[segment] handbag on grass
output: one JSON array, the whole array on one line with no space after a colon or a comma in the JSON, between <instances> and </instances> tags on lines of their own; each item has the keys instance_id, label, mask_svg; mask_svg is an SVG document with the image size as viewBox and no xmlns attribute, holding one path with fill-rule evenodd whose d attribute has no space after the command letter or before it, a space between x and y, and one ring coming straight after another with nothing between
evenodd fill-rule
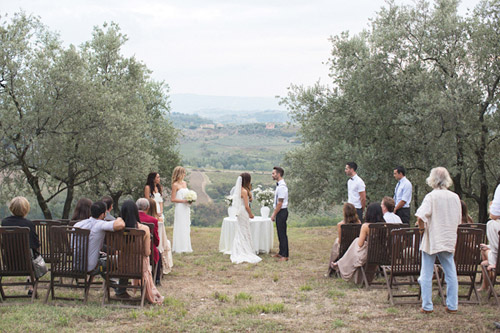
<instances>
[{"instance_id":1,"label":"handbag on grass","mask_svg":"<svg viewBox=\"0 0 500 333\"><path fill-rule=\"evenodd\" d=\"M35 276L37 279L45 275L48 271L48 269L44 260L42 256L38 255L35 259L32 251L32 263Z\"/></svg>"}]
</instances>

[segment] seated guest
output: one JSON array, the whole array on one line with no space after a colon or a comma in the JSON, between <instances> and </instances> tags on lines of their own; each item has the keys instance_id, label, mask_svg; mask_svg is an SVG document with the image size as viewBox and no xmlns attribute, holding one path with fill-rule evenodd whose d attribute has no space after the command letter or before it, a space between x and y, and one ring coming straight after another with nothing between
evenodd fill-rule
<instances>
[{"instance_id":1,"label":"seated guest","mask_svg":"<svg viewBox=\"0 0 500 333\"><path fill-rule=\"evenodd\" d=\"M173 266L173 262L171 246L170 242L166 236L166 232L164 230L164 238L160 237L160 243L158 249L160 253L160 257L161 263L158 267L162 269L158 272L165 275L171 272ZM147 213L148 215L156 218L160 217L157 211L157 202L151 198L147 198L149 203L149 207ZM160 229L158 232L158 236L160 236ZM159 275L157 273L157 278Z\"/></svg>"},{"instance_id":2,"label":"seated guest","mask_svg":"<svg viewBox=\"0 0 500 333\"><path fill-rule=\"evenodd\" d=\"M490 205L490 218L497 217L499 218L490 220L487 224L487 236L489 245L483 244L480 245L481 249L482 261L483 259L482 265L488 265L487 270L489 272L485 272L483 267L483 274L490 274L490 279L493 279L494 275L492 270L496 269L496 263L498 255L499 245L500 220L500 216L492 214L492 211L493 201ZM478 290L482 291L488 288L486 280L483 275L483 282L482 287ZM495 192L495 197L497 194Z\"/></svg>"},{"instance_id":3,"label":"seated guest","mask_svg":"<svg viewBox=\"0 0 500 333\"><path fill-rule=\"evenodd\" d=\"M91 207L93 203L90 199L86 198L83 198L79 199L74 210L71 220L75 221L79 221L89 219L91 216Z\"/></svg>"},{"instance_id":4,"label":"seated guest","mask_svg":"<svg viewBox=\"0 0 500 333\"><path fill-rule=\"evenodd\" d=\"M23 197L19 196L12 199L9 204L9 209L13 215L5 218L2 221L2 227L26 227L30 229L29 236L29 246L32 251L34 259L40 255L38 249L40 246L39 238L36 232L34 224L26 218L30 210L30 205L27 199ZM30 286L28 293L28 295L32 296L32 287Z\"/></svg>"},{"instance_id":5,"label":"seated guest","mask_svg":"<svg viewBox=\"0 0 500 333\"><path fill-rule=\"evenodd\" d=\"M116 219L111 213L111 212L113 208L113 199L109 196L106 196L102 197L101 201L105 203L107 208L106 213L106 215L104 219L106 221L113 221Z\"/></svg>"},{"instance_id":6,"label":"seated guest","mask_svg":"<svg viewBox=\"0 0 500 333\"><path fill-rule=\"evenodd\" d=\"M461 222L462 224L473 223L475 223L474 222L468 213L468 209L466 204L465 201L461 200L462 217Z\"/></svg>"},{"instance_id":7,"label":"seated guest","mask_svg":"<svg viewBox=\"0 0 500 333\"><path fill-rule=\"evenodd\" d=\"M338 259L340 246L341 236L341 226L345 224L362 224L358 217L356 209L353 204L345 203L343 207L343 220L337 224L337 228L338 236L333 245L330 258L329 264L329 268L326 276L331 276L333 269L332 267L334 262Z\"/></svg>"},{"instance_id":8,"label":"seated guest","mask_svg":"<svg viewBox=\"0 0 500 333\"><path fill-rule=\"evenodd\" d=\"M136 203L139 213L139 218L140 222L150 223L154 224L153 236L154 248L154 252L153 256L155 265L159 260L159 252L157 248L160 242L158 235L158 220L151 216L146 214L150 204L146 198L141 198L136 201Z\"/></svg>"},{"instance_id":9,"label":"seated guest","mask_svg":"<svg viewBox=\"0 0 500 333\"><path fill-rule=\"evenodd\" d=\"M500 219L500 184L499 184L496 189L494 195L493 200L490 206L490 219L492 220L496 220Z\"/></svg>"},{"instance_id":10,"label":"seated guest","mask_svg":"<svg viewBox=\"0 0 500 333\"><path fill-rule=\"evenodd\" d=\"M121 215L127 228L136 228L145 231L144 241L143 264L143 277L145 293L145 296L148 301L153 304L162 304L164 298L158 291L153 282L150 266L149 257L151 253L150 234L150 229L145 225L138 223L140 220L137 205L132 200L128 200L123 203L121 210ZM134 281L133 284L136 284L140 281Z\"/></svg>"},{"instance_id":11,"label":"seated guest","mask_svg":"<svg viewBox=\"0 0 500 333\"><path fill-rule=\"evenodd\" d=\"M395 202L393 198L386 196L382 199L381 208L383 213L383 217L386 223L401 224L402 222L401 218L397 215L393 213L395 206Z\"/></svg>"},{"instance_id":12,"label":"seated guest","mask_svg":"<svg viewBox=\"0 0 500 333\"><path fill-rule=\"evenodd\" d=\"M417 224L423 235L420 246L421 254L421 269L418 281L421 287L422 303L421 312L427 314L433 312L432 291L432 283L434 272L434 265L437 256L443 270L447 287L447 293L445 311L449 313L457 313L458 303L458 282L454 258L454 253L456 245L458 226L461 222L461 206L459 196L448 189L453 182L446 168L438 167L432 169L426 182L433 190L425 196L420 207L416 210Z\"/></svg>"},{"instance_id":13,"label":"seated guest","mask_svg":"<svg viewBox=\"0 0 500 333\"><path fill-rule=\"evenodd\" d=\"M371 203L368 207L366 212L365 221L360 230L360 236L353 241L346 253L337 262L333 264L333 269L337 270L345 281L352 280L358 284L362 283L361 276L358 272L358 268L366 264L368 245L367 239L369 234L369 225L372 223L385 223L380 203Z\"/></svg>"}]
</instances>

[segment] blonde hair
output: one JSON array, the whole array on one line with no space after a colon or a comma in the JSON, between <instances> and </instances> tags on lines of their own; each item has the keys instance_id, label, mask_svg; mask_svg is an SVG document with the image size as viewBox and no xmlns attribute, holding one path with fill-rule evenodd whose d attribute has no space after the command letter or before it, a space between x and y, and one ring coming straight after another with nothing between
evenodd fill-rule
<instances>
[{"instance_id":1,"label":"blonde hair","mask_svg":"<svg viewBox=\"0 0 500 333\"><path fill-rule=\"evenodd\" d=\"M172 184L182 179L186 176L186 170L182 166L178 166L174 168L172 176Z\"/></svg>"},{"instance_id":2,"label":"blonde hair","mask_svg":"<svg viewBox=\"0 0 500 333\"><path fill-rule=\"evenodd\" d=\"M453 182L451 178L447 169L443 167L437 167L432 169L429 176L426 180L427 184L434 189L437 188L442 189L446 189L453 185Z\"/></svg>"},{"instance_id":3,"label":"blonde hair","mask_svg":"<svg viewBox=\"0 0 500 333\"><path fill-rule=\"evenodd\" d=\"M28 201L25 197L19 196L12 199L9 204L9 209L12 213L14 216L23 217L27 216L30 210L30 205Z\"/></svg>"}]
</instances>

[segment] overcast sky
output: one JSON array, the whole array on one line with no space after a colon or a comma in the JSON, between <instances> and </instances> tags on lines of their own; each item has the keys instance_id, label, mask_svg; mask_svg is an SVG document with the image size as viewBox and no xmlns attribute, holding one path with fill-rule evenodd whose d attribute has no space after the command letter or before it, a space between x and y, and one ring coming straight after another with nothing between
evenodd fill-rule
<instances>
[{"instance_id":1,"label":"overcast sky","mask_svg":"<svg viewBox=\"0 0 500 333\"><path fill-rule=\"evenodd\" d=\"M118 23L129 39L123 51L126 56L134 55L152 69L154 78L168 83L173 94L188 93L223 96L284 96L290 83L310 85L319 79L324 83L328 83L328 71L324 63L328 58L331 47L328 38L346 30L356 33L368 27L369 20L386 3L382 0L305 0L301 1L295 0L184 0L180 1L154 0L133 1L129 0L83 1L53 0L1 0L0 13L13 13L22 9L29 14L38 15L51 30L59 32L64 43L77 45L90 38L93 26L112 21ZM467 8L472 9L480 0L464 0L459 9L464 14Z\"/></svg>"}]
</instances>

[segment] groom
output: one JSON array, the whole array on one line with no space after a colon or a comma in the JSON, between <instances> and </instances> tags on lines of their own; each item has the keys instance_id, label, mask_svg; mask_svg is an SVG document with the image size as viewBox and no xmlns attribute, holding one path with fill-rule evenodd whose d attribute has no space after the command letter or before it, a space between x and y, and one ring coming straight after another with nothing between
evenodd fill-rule
<instances>
[{"instance_id":1,"label":"groom","mask_svg":"<svg viewBox=\"0 0 500 333\"><path fill-rule=\"evenodd\" d=\"M280 167L274 167L272 173L272 177L277 183L273 207L274 209L271 219L272 221L276 221L276 224L279 242L279 253L272 256L279 258L279 261L288 261L289 254L287 233L287 224L288 212L287 208L288 204L288 189L283 178L284 174L284 170Z\"/></svg>"}]
</instances>

